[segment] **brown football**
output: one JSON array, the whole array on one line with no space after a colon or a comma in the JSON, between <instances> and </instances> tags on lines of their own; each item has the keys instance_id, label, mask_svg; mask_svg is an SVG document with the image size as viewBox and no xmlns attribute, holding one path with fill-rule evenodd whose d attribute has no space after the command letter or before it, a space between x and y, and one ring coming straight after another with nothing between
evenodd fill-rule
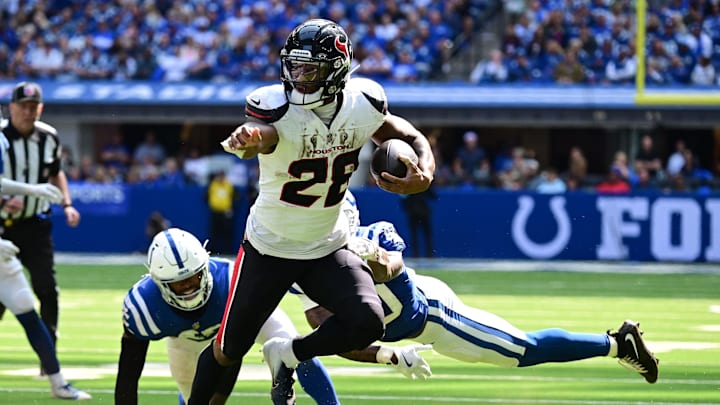
<instances>
[{"instance_id":1,"label":"brown football","mask_svg":"<svg viewBox=\"0 0 720 405\"><path fill-rule=\"evenodd\" d=\"M399 139L391 139L384 142L378 146L373 155L371 163L371 169L374 175L378 176L383 172L387 172L397 177L405 177L407 170L406 166L399 158L400 155L408 156L414 163L418 163L418 157L411 145Z\"/></svg>"}]
</instances>

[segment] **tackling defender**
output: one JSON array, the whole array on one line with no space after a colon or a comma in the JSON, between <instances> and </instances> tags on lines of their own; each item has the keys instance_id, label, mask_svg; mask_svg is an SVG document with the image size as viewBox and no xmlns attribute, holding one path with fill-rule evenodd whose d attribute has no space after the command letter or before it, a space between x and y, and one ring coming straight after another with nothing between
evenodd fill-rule
<instances>
[{"instance_id":1,"label":"tackling defender","mask_svg":"<svg viewBox=\"0 0 720 405\"><path fill-rule=\"evenodd\" d=\"M180 403L184 404L184 398L189 398L198 355L217 334L223 316L233 274L233 262L224 259L211 258L199 240L189 233L177 228L172 228L156 234L148 250L147 267L150 272L133 286L124 299L123 312L124 333L122 338L115 392L115 403L119 405L137 404L137 389L150 341L166 338L170 369L181 393ZM325 369L318 359L314 358L299 364L297 371L298 379L305 390L319 405L339 404L333 385ZM293 338L298 334L287 315L277 308L262 327L256 339L257 343L261 344L273 337ZM233 389L240 368L239 364L226 370L218 384L213 397L213 404L224 404Z\"/></svg>"},{"instance_id":2,"label":"tackling defender","mask_svg":"<svg viewBox=\"0 0 720 405\"><path fill-rule=\"evenodd\" d=\"M408 339L424 344L431 344L434 350L442 355L466 362L482 362L504 367L523 367L552 362L567 362L603 356L619 358L620 364L639 373L649 383L656 383L658 376L658 361L644 343L638 322L625 321L617 332L602 334L575 333L556 328L527 332L518 329L505 320L491 313L464 305L450 287L436 278L419 275L404 266L401 253L406 245L391 223L383 221L360 227L359 215L353 195L348 190L343 209L357 231L349 247L368 262L380 283L376 284L378 294L384 304L385 312L386 332L381 341L393 342ZM321 324L331 313L300 294L309 324L314 327ZM370 347L376 358L368 359L367 353L356 360L391 364L390 358L399 355L395 348ZM405 375L413 376L424 366L421 361Z\"/></svg>"}]
</instances>

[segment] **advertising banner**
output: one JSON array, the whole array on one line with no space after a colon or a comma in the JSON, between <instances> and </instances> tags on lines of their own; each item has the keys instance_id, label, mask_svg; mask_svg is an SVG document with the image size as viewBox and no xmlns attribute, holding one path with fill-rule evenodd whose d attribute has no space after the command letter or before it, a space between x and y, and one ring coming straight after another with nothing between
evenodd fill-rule
<instances>
[{"instance_id":1,"label":"advertising banner","mask_svg":"<svg viewBox=\"0 0 720 405\"><path fill-rule=\"evenodd\" d=\"M432 238L433 256L453 258L567 260L615 260L681 262L720 262L720 196L705 196L689 194L603 195L582 192L552 195L516 192L486 191L439 190L437 199L432 201ZM196 234L201 240L207 237L209 213L202 188L165 189L114 185L83 185L72 187L75 204L84 217L79 228L68 228L60 218L55 222L56 244L59 250L102 252L128 252L145 250L148 238L144 231L147 220L152 212L159 211L175 226L183 227ZM376 189L353 190L360 208L362 225L381 220L393 222L408 246L408 254L412 253L413 242L425 247L423 236L414 242L399 196ZM240 200L235 221L237 244L243 232L248 201Z\"/></svg>"}]
</instances>

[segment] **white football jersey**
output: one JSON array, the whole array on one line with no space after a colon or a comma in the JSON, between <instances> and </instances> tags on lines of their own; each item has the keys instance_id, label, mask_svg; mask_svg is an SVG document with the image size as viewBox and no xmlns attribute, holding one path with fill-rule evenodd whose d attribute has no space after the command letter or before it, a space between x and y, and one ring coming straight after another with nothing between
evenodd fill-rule
<instances>
[{"instance_id":1,"label":"white football jersey","mask_svg":"<svg viewBox=\"0 0 720 405\"><path fill-rule=\"evenodd\" d=\"M328 126L312 111L288 103L282 85L261 87L247 96L246 113L275 127L280 138L273 153L259 155L260 172L258 197L251 209L246 228L247 238L261 253L283 258L312 259L327 255L346 244L349 233L347 221L340 208L352 173L357 169L360 149L383 124L387 108L384 91L380 85L369 79L354 78L349 80L338 100L339 108Z\"/></svg>"}]
</instances>

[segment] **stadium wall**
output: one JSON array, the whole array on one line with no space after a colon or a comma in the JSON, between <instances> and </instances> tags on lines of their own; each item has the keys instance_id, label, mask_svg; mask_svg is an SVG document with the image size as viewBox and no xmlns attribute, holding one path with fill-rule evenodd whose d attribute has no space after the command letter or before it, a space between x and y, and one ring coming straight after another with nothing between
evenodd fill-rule
<instances>
[{"instance_id":1,"label":"stadium wall","mask_svg":"<svg viewBox=\"0 0 720 405\"><path fill-rule=\"evenodd\" d=\"M679 262L720 262L720 198L689 194L669 196L665 194L601 195L580 192L555 195L543 195L524 192L439 190L437 200L433 201L433 236L435 257L451 258L574 260L615 260ZM53 212L55 238L57 250L66 252L123 253L144 251L149 240L144 229L152 211L159 211L175 226L183 227L203 239L207 237L209 213L205 201L204 189L197 187L177 189L114 185L73 185L72 189L76 206L83 214L82 224L77 228L67 227L59 210ZM361 223L385 220L393 222L402 236L410 243L409 230L399 196L376 189L353 190L361 209ZM239 245L249 201L241 199L237 204L235 245Z\"/></svg>"}]
</instances>

